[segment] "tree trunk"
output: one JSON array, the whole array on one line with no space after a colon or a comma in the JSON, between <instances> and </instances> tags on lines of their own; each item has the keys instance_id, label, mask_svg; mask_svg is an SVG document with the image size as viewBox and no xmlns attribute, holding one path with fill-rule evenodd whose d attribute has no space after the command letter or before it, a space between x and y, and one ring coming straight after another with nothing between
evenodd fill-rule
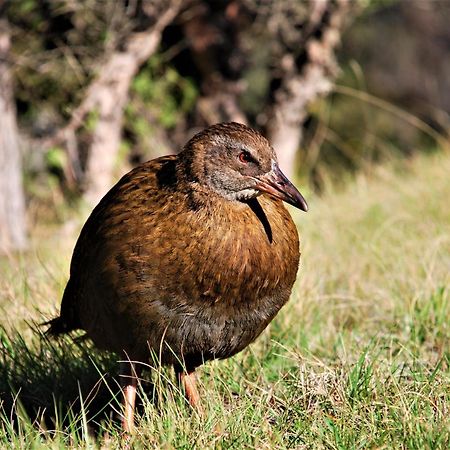
<instances>
[{"instance_id":1,"label":"tree trunk","mask_svg":"<svg viewBox=\"0 0 450 450\"><path fill-rule=\"evenodd\" d=\"M102 67L98 77L90 87L86 101L90 104L89 111L94 112L96 119L96 125L92 135L92 143L89 150L86 171L86 185L85 198L91 205L95 205L107 191L112 181L113 171L117 158L121 137L123 114L123 109L127 100L129 88L133 78L142 64L155 52L160 41L163 29L171 22L179 10L180 2L172 1L166 9L149 29L131 34L125 43L121 43L123 48L114 52Z\"/></svg>"},{"instance_id":2,"label":"tree trunk","mask_svg":"<svg viewBox=\"0 0 450 450\"><path fill-rule=\"evenodd\" d=\"M10 45L10 38L6 19L0 19L0 252L24 249L27 243L26 234L25 200L22 182L22 166L16 119L16 113L13 95L13 85L11 73L8 61Z\"/></svg>"},{"instance_id":3,"label":"tree trunk","mask_svg":"<svg viewBox=\"0 0 450 450\"><path fill-rule=\"evenodd\" d=\"M72 136L82 125L88 114L92 116L93 129L90 133L90 144L87 150L87 157L84 181L84 197L90 205L95 206L111 185L121 139L123 114L123 110L127 100L130 85L140 66L157 50L163 30L176 16L182 4L181 0L173 0L167 1L163 11L157 11L161 7L158 1L142 1L142 7L146 14L147 28L132 32L119 43L119 48L113 51L99 67L97 75L87 89L83 101L73 112L69 123L54 135L47 138L41 143L45 146L63 143L67 146L67 136ZM75 172L73 166L70 171Z\"/></svg>"},{"instance_id":4,"label":"tree trunk","mask_svg":"<svg viewBox=\"0 0 450 450\"><path fill-rule=\"evenodd\" d=\"M311 37L307 40L305 48L305 57L298 62L293 55L285 55L283 62L284 73L279 88L273 93L274 103L270 108L267 134L277 152L280 166L289 178L294 173L296 154L302 138L302 126L307 116L307 109L311 102L331 91L333 85L332 81L337 73L334 51L340 40L340 34L349 5L349 0L318 0L312 4L311 18L309 24ZM319 37L315 37L314 29L320 31Z\"/></svg>"}]
</instances>

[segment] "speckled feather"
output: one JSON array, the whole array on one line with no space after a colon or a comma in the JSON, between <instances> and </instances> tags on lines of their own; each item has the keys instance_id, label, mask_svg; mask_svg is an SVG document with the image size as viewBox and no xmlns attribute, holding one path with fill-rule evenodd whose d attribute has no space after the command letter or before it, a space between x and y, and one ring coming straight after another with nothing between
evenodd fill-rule
<instances>
[{"instance_id":1,"label":"speckled feather","mask_svg":"<svg viewBox=\"0 0 450 450\"><path fill-rule=\"evenodd\" d=\"M229 357L243 349L260 334L289 298L296 276L299 259L299 245L296 227L281 200L265 195L244 202L227 200L201 184L203 161L195 159L195 152L202 154L202 146L211 142L211 135L195 136L180 155L162 157L139 166L123 177L108 193L94 210L82 230L73 254L69 280L63 298L60 317L52 324L53 332L66 332L78 328L84 329L98 347L119 352L125 351L131 359L141 360L147 358L150 348L160 355L162 364L173 364L177 359L194 368L209 359ZM261 136L244 128L248 136L240 139L252 139L254 147L260 145ZM243 133L242 129L225 129L226 139L233 139L233 133Z\"/></svg>"}]
</instances>

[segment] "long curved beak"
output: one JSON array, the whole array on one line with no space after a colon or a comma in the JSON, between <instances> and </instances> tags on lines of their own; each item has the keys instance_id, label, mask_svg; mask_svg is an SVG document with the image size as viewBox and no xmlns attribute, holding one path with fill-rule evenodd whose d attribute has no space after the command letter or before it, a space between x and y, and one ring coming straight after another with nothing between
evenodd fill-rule
<instances>
[{"instance_id":1,"label":"long curved beak","mask_svg":"<svg viewBox=\"0 0 450 450\"><path fill-rule=\"evenodd\" d=\"M264 175L254 179L258 182L255 187L260 191L265 192L294 206L306 212L309 209L306 201L302 195L283 173L275 162L273 162L271 171Z\"/></svg>"}]
</instances>

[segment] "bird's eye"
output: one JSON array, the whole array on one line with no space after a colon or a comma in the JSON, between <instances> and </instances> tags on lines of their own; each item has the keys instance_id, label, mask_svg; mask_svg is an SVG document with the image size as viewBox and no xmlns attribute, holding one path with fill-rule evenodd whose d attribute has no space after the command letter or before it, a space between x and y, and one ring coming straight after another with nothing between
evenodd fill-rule
<instances>
[{"instance_id":1,"label":"bird's eye","mask_svg":"<svg viewBox=\"0 0 450 450\"><path fill-rule=\"evenodd\" d=\"M238 159L239 157L240 162L245 164L250 162L253 161L253 160L249 152L245 151L241 151L239 154Z\"/></svg>"}]
</instances>

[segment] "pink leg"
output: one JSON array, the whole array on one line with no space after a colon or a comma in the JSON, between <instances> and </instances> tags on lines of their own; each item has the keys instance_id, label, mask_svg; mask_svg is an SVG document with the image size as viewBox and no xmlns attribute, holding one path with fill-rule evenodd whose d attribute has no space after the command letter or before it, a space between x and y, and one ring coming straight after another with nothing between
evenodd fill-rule
<instances>
[{"instance_id":1,"label":"pink leg","mask_svg":"<svg viewBox=\"0 0 450 450\"><path fill-rule=\"evenodd\" d=\"M204 411L202 406L200 396L196 384L196 375L195 370L187 371L187 372L181 369L175 368L178 379L181 385L183 386L185 394L191 406L197 411L200 416L204 416Z\"/></svg>"},{"instance_id":2,"label":"pink leg","mask_svg":"<svg viewBox=\"0 0 450 450\"><path fill-rule=\"evenodd\" d=\"M134 429L134 415L137 385L138 374L135 363L129 362L121 363L120 372L121 383L124 397L123 401L124 403L124 413L122 421L122 426L125 433L132 433Z\"/></svg>"}]
</instances>

